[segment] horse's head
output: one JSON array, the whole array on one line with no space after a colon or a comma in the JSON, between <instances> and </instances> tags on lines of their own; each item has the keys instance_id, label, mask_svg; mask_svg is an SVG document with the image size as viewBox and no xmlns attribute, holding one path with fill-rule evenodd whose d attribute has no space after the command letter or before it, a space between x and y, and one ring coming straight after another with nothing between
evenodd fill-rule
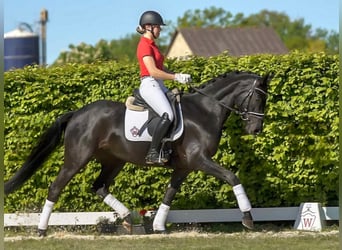
<instances>
[{"instance_id":1,"label":"horse's head","mask_svg":"<svg viewBox=\"0 0 342 250\"><path fill-rule=\"evenodd\" d=\"M266 103L267 95L267 89L268 83L273 77L269 74L268 74L262 78L258 77L254 79L248 79L249 83L247 88L236 99L236 105L238 108L238 112L245 123L245 129L246 133L254 135L258 134L262 132L263 124L264 112Z\"/></svg>"},{"instance_id":2,"label":"horse's head","mask_svg":"<svg viewBox=\"0 0 342 250\"><path fill-rule=\"evenodd\" d=\"M207 82L198 88L191 86L194 91L205 97L208 102L206 105L212 105L213 102L217 104L226 110L226 113L219 111L224 115L223 119L227 119L227 116L232 112L237 113L245 122L245 131L249 134L255 135L261 132L263 127L263 119L267 96L267 89L268 83L273 77L269 74L263 77L261 77L253 73L235 71L237 72L230 72L219 76L210 81Z\"/></svg>"}]
</instances>

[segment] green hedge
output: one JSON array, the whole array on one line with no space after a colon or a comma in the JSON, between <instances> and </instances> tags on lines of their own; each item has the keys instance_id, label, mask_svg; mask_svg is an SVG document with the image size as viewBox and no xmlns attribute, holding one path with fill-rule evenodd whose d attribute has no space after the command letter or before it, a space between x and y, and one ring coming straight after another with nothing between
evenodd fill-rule
<instances>
[{"instance_id":1,"label":"green hedge","mask_svg":"<svg viewBox=\"0 0 342 250\"><path fill-rule=\"evenodd\" d=\"M296 206L305 201L314 201L321 202L325 205L337 205L338 195L338 77L339 67L338 57L321 53L313 54L294 53L280 56L270 55L249 56L236 58L224 54L209 58L195 57L187 61L167 60L167 67L174 71L190 73L195 83L202 83L222 73L237 70L251 71L262 75L268 72L274 72L274 77L270 85L263 133L256 137L243 135L239 118L233 115L228 119L215 160L224 166L236 172L243 184L254 207L283 206ZM94 64L73 64L48 68L30 67L5 73L5 180L9 178L22 164L43 131L60 115L70 110L74 110L96 100L107 99L123 101L140 84L137 64L120 64L113 62L98 62ZM111 192L131 209L156 208L160 203L169 180L170 170L161 168L141 167L127 164L117 178L111 188ZM237 206L231 187L210 176L198 172L190 175L184 183L173 204L173 208L185 209L228 208ZM63 147L60 147L34 176L20 189L5 198L5 212L26 211L39 211L47 195L48 186L55 178L63 162ZM92 161L88 167L75 177L63 192L55 208L59 211L110 211L108 207L89 190L100 170L100 165ZM178 85L174 82L166 82L170 88ZM186 86L182 85L183 90L187 91Z\"/></svg>"}]
</instances>

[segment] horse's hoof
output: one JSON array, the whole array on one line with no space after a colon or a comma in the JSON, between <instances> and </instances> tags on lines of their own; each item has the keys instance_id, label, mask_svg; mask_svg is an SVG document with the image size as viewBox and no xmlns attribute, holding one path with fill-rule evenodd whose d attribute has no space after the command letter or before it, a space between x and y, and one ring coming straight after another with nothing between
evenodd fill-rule
<instances>
[{"instance_id":1,"label":"horse's hoof","mask_svg":"<svg viewBox=\"0 0 342 250\"><path fill-rule=\"evenodd\" d=\"M133 232L133 225L131 216L130 214L128 215L124 218L123 219L122 225L126 231L130 234L134 233Z\"/></svg>"},{"instance_id":2,"label":"horse's hoof","mask_svg":"<svg viewBox=\"0 0 342 250\"><path fill-rule=\"evenodd\" d=\"M38 230L38 236L41 237L46 237L47 236L47 232L46 234L47 230L39 229Z\"/></svg>"},{"instance_id":3,"label":"horse's hoof","mask_svg":"<svg viewBox=\"0 0 342 250\"><path fill-rule=\"evenodd\" d=\"M249 212L244 212L244 215L242 219L242 225L247 228L251 230L254 229L254 225L252 216L250 212L248 211Z\"/></svg>"}]
</instances>

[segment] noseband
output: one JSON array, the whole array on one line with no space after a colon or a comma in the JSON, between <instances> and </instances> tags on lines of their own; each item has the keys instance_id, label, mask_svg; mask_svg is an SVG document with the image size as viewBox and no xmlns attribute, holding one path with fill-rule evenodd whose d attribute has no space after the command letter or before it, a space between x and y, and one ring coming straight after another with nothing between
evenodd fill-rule
<instances>
[{"instance_id":1,"label":"noseband","mask_svg":"<svg viewBox=\"0 0 342 250\"><path fill-rule=\"evenodd\" d=\"M238 109L235 108L227 105L221 101L213 97L208 95L199 89L189 84L189 86L197 92L207 97L208 97L216 102L221 106L237 114L241 117L241 119L246 121L250 119L248 117L249 115L254 116L259 119L263 119L264 115L264 113L260 113L256 112L248 111L248 109L252 95L257 91L265 95L267 95L267 93L263 90L257 87L256 86L257 79L255 79L250 89L247 93L246 97L243 100L239 106L240 108L246 101L247 103L246 107L244 110Z\"/></svg>"}]
</instances>

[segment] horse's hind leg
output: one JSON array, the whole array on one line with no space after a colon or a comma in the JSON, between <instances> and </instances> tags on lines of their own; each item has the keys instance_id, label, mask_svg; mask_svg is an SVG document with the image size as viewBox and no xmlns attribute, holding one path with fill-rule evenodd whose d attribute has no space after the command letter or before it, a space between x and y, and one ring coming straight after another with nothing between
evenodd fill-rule
<instances>
[{"instance_id":1,"label":"horse's hind leg","mask_svg":"<svg viewBox=\"0 0 342 250\"><path fill-rule=\"evenodd\" d=\"M111 160L106 162L107 163L102 162L102 169L100 174L96 180L93 185L92 190L102 198L104 202L117 212L120 218L123 219L123 225L126 230L130 233L132 233L132 221L129 209L122 203L111 194L109 192L109 187L111 183L112 183L114 179L122 169L125 163L126 162L121 162L116 159ZM113 163L115 165L113 168Z\"/></svg>"},{"instance_id":2,"label":"horse's hind leg","mask_svg":"<svg viewBox=\"0 0 342 250\"><path fill-rule=\"evenodd\" d=\"M38 232L39 236L46 236L46 231L48 226L48 222L54 205L57 201L62 190L72 178L81 168L82 167L74 168L67 168L64 164L64 167L62 168L54 182L51 185L49 189L47 201L46 199L42 212L40 216L40 221L38 225Z\"/></svg>"},{"instance_id":3,"label":"horse's hind leg","mask_svg":"<svg viewBox=\"0 0 342 250\"><path fill-rule=\"evenodd\" d=\"M39 236L45 236L48 227L48 223L50 216L52 212L53 206L57 201L61 193L64 188L73 177L76 174L88 163L91 157L92 153L90 148L86 147L82 147L77 150L83 154L78 155L78 157L72 154L71 150L65 149L65 156L64 165L61 169L58 175L54 181L49 187L48 196L43 208L42 212L40 216L40 221L38 225L38 232Z\"/></svg>"}]
</instances>

